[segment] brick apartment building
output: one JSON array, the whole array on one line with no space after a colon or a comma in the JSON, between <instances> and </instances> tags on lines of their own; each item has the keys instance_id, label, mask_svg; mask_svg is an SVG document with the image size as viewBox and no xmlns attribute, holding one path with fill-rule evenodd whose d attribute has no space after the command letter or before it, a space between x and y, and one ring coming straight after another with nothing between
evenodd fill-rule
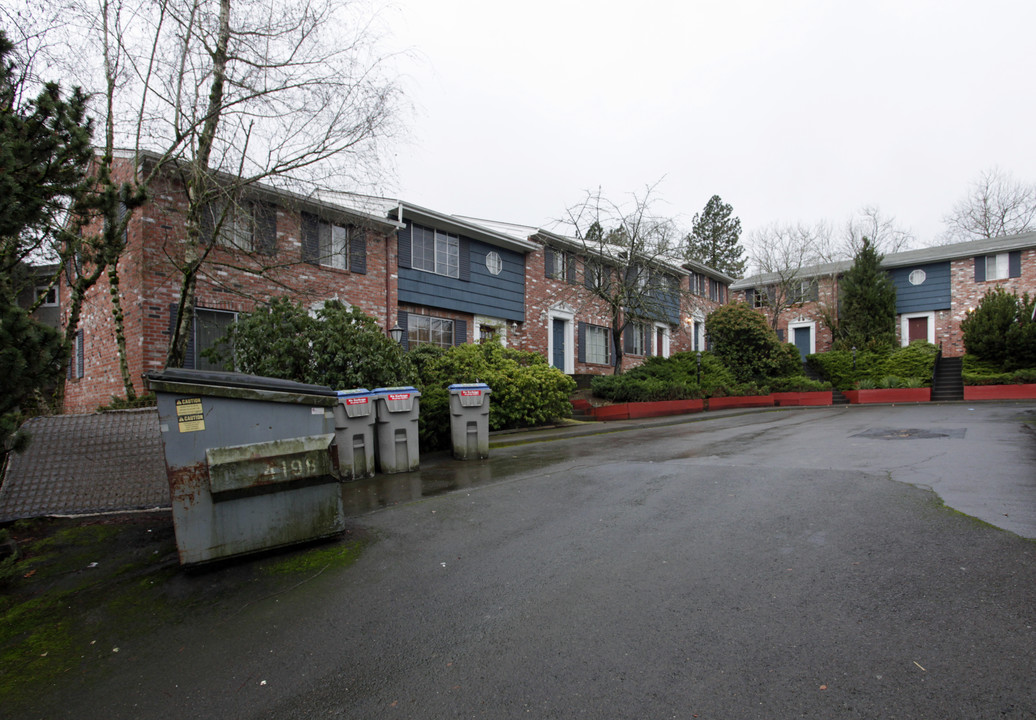
<instances>
[{"instance_id":1,"label":"brick apartment building","mask_svg":"<svg viewBox=\"0 0 1036 720\"><path fill-rule=\"evenodd\" d=\"M332 193L310 198L259 186L250 189L224 217L227 207L210 207L201 231L212 243L199 275L186 367L210 368L201 351L215 344L235 318L276 296L287 295L312 307L332 298L358 307L388 330L399 324L407 347L425 342L446 346L498 337L503 344L540 353L569 375L611 373L611 350L602 333L610 324L602 306L584 288L586 262L573 242L539 229L448 215L398 200ZM153 185L150 199L128 221L126 249L118 265L130 375L138 392L143 391L143 373L163 369L182 278L177 266L186 246L185 193L174 178ZM664 269L675 292L665 312L630 325L624 343L627 368L648 356L704 347L704 317L726 299L731 277L697 264L668 264ZM65 391L65 411L88 412L123 394L107 278L102 278L85 299ZM68 289L63 286L57 297L63 323L67 319ZM119 157L122 172L133 172L133 157Z\"/></svg>"},{"instance_id":2,"label":"brick apartment building","mask_svg":"<svg viewBox=\"0 0 1036 720\"><path fill-rule=\"evenodd\" d=\"M1036 294L1036 232L981 240L889 254L881 264L889 273L897 290L896 321L897 338L903 346L919 338L941 346L946 357L965 354L960 325L967 311L976 307L986 292L1000 285L1010 292ZM796 344L803 355L829 350L832 338L830 329L823 322L823 309L837 307L839 277L852 265L850 261L803 268L793 279L798 300L780 311L777 328L780 337ZM747 302L773 318L767 300L780 278L775 274L762 274L735 281L730 288L733 299Z\"/></svg>"}]
</instances>

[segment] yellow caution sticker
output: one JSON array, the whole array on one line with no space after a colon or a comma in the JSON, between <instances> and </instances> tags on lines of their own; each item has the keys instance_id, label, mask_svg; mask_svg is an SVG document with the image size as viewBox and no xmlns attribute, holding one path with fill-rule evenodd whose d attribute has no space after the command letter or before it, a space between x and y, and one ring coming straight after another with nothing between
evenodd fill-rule
<instances>
[{"instance_id":1,"label":"yellow caution sticker","mask_svg":"<svg viewBox=\"0 0 1036 720\"><path fill-rule=\"evenodd\" d=\"M176 400L176 408L179 430L180 433L199 431L205 430L204 415L201 398L182 398Z\"/></svg>"}]
</instances>

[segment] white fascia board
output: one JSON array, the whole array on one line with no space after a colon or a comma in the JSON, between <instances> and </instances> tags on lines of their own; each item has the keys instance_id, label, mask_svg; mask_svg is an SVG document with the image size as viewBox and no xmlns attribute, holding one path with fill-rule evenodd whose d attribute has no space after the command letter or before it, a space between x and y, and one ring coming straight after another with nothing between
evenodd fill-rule
<instances>
[{"instance_id":1,"label":"white fascia board","mask_svg":"<svg viewBox=\"0 0 1036 720\"><path fill-rule=\"evenodd\" d=\"M496 246L526 254L535 251L539 247L535 243L498 232L486 227L457 216L449 215L411 204L400 200L400 207L403 213L403 221L411 220L420 224L429 226L433 228L455 233Z\"/></svg>"}]
</instances>

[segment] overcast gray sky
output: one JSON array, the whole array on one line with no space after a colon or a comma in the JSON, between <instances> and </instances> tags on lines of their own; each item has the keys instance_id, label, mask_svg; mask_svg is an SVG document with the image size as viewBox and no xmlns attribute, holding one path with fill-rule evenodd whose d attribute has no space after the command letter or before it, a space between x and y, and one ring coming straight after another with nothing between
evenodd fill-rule
<instances>
[{"instance_id":1,"label":"overcast gray sky","mask_svg":"<svg viewBox=\"0 0 1036 720\"><path fill-rule=\"evenodd\" d=\"M661 179L659 209L689 225L712 194L719 194L742 220L745 234L774 222L841 222L864 204L876 205L928 245L943 229L942 218L983 170L997 166L1018 180L1036 181L1035 3L1030 0L910 0L842 2L831 0L625 1L525 0L519 4L476 0L392 0L384 15L392 30L391 46L412 51L399 61L412 108L409 142L395 146L396 193L411 202L441 211L533 225L547 225L594 187L619 200Z\"/></svg>"}]
</instances>

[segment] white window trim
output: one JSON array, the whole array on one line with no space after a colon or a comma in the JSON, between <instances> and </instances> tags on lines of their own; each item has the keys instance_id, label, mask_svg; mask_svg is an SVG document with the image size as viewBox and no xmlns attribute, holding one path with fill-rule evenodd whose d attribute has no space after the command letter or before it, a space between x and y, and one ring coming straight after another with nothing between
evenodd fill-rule
<instances>
[{"instance_id":1,"label":"white window trim","mask_svg":"<svg viewBox=\"0 0 1036 720\"><path fill-rule=\"evenodd\" d=\"M928 330L928 335L927 342L935 344L935 311L927 311L929 312L909 313L900 315L901 323L901 346L905 347L909 345L909 319L920 318L928 318L927 328Z\"/></svg>"},{"instance_id":2,"label":"white window trim","mask_svg":"<svg viewBox=\"0 0 1036 720\"><path fill-rule=\"evenodd\" d=\"M565 343L565 351L563 372L570 375L575 373L575 338L574 327L575 311L566 305L549 309L547 321L547 338L548 342L547 353L548 363L552 364L554 355L553 322L556 318L564 323Z\"/></svg>"},{"instance_id":3,"label":"white window trim","mask_svg":"<svg viewBox=\"0 0 1036 720\"><path fill-rule=\"evenodd\" d=\"M42 296L44 297L44 301L40 303L39 307L59 307L58 293L58 289L56 285L51 286L45 285L38 285L35 289L35 299L37 300ZM48 295L53 292L55 298L53 302L45 300Z\"/></svg>"},{"instance_id":4,"label":"white window trim","mask_svg":"<svg viewBox=\"0 0 1036 720\"><path fill-rule=\"evenodd\" d=\"M816 354L816 342L817 338L816 325L816 321L793 321L788 323L788 326L786 342L794 344L794 330L800 328L806 327L810 328L810 349L808 354Z\"/></svg>"},{"instance_id":5,"label":"white window trim","mask_svg":"<svg viewBox=\"0 0 1036 720\"><path fill-rule=\"evenodd\" d=\"M659 329L663 330L663 337L661 358L667 358L671 355L670 344L670 328L667 324L655 322L653 327L652 346L653 351L657 336L657 332Z\"/></svg>"},{"instance_id":6,"label":"white window trim","mask_svg":"<svg viewBox=\"0 0 1036 720\"><path fill-rule=\"evenodd\" d=\"M476 342L477 340L477 334L481 326L490 326L496 328L496 335L503 347L508 347L508 325L507 321L499 318L479 315L475 315L473 319L474 325L476 329Z\"/></svg>"},{"instance_id":7,"label":"white window trim","mask_svg":"<svg viewBox=\"0 0 1036 720\"><path fill-rule=\"evenodd\" d=\"M996 253L995 255L986 255L986 280L991 282L996 281L1006 280L1010 278L1010 272L1009 253ZM989 259L993 257L993 272L991 273L989 267Z\"/></svg>"}]
</instances>

